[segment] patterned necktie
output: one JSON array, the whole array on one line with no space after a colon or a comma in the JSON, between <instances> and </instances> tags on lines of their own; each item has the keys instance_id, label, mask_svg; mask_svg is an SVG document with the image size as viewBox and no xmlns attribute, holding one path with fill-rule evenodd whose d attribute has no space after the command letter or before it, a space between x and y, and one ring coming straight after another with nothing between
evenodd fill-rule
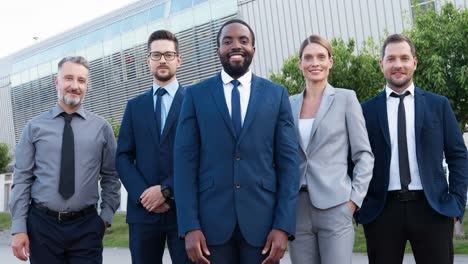
<instances>
[{"instance_id":1,"label":"patterned necktie","mask_svg":"<svg viewBox=\"0 0 468 264\"><path fill-rule=\"evenodd\" d=\"M161 117L162 113L161 112L162 96L167 93L166 89L162 87L161 87L157 89L156 93L157 97L155 109L155 117L158 129L158 132L161 134L163 130Z\"/></svg>"},{"instance_id":2,"label":"patterned necktie","mask_svg":"<svg viewBox=\"0 0 468 264\"><path fill-rule=\"evenodd\" d=\"M74 135L73 130L71 126L71 122L75 114L68 114L64 112L60 115L63 116L65 120L62 142L61 159L60 175L59 188L59 192L64 199L68 199L74 194L75 190L75 160L74 139Z\"/></svg>"},{"instance_id":3,"label":"patterned necktie","mask_svg":"<svg viewBox=\"0 0 468 264\"><path fill-rule=\"evenodd\" d=\"M408 191L408 187L411 181L408 153L407 141L406 128L406 119L404 103L404 98L411 93L407 91L403 94L399 95L393 92L389 95L399 99L398 114L398 151L399 165L399 169L401 188L402 191Z\"/></svg>"},{"instance_id":4,"label":"patterned necktie","mask_svg":"<svg viewBox=\"0 0 468 264\"><path fill-rule=\"evenodd\" d=\"M238 88L238 87L240 83L238 80L232 80L231 82L233 85L231 97L231 116L232 122L237 139L238 138L240 134L241 128L241 115L240 96Z\"/></svg>"}]
</instances>

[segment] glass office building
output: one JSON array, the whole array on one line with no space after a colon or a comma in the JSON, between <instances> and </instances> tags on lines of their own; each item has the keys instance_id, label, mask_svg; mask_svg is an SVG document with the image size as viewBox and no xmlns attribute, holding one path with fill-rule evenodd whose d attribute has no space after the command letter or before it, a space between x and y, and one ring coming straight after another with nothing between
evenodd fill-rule
<instances>
[{"instance_id":1,"label":"glass office building","mask_svg":"<svg viewBox=\"0 0 468 264\"><path fill-rule=\"evenodd\" d=\"M84 104L87 109L106 118L112 118L116 123L120 122L127 100L151 88L152 78L146 63L147 45L148 36L154 31L160 29L167 29L175 33L179 40L179 48L184 61L178 72L178 81L186 86L196 80L205 79L217 73L221 69L216 54L216 35L220 27L226 20L236 17L237 0L161 0L159 1L141 1L129 6L44 42L16 56L11 65L9 80L14 134L17 141L26 122L35 116L53 106L56 101L56 93L53 79L57 69L57 64L62 57L70 55L82 55L90 61L90 75L89 90ZM7 77L2 79L7 83Z\"/></svg>"},{"instance_id":2,"label":"glass office building","mask_svg":"<svg viewBox=\"0 0 468 264\"><path fill-rule=\"evenodd\" d=\"M371 36L376 42L383 39L387 33L398 33L411 26L411 19L406 19L413 8L413 0L357 0L353 1L335 0L141 0L49 39L43 41L0 60L0 142L7 142L13 150L26 121L55 105L56 95L53 78L56 73L58 60L67 55L82 55L89 60L91 66L89 92L85 101L86 108L106 118L113 118L115 123L120 123L127 100L150 88L152 79L146 63L146 40L152 32L159 29L168 29L176 34L180 42L180 51L183 58L182 65L178 72L178 79L184 86L211 76L220 71L221 66L216 54L216 34L222 24L231 18L240 18L249 23L256 35L256 52L251 68L256 75L268 78L271 72L278 72L285 59L297 51L303 39L312 34L318 34L328 38L355 39L356 49ZM427 9L436 9L446 1L452 1L457 7L466 8L466 0L419 0L417 4Z\"/></svg>"}]
</instances>

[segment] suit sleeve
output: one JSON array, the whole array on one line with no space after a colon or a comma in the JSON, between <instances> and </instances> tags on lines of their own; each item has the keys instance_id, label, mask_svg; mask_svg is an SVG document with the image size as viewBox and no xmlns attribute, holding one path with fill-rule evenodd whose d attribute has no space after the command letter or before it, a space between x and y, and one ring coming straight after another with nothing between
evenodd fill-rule
<instances>
[{"instance_id":1,"label":"suit sleeve","mask_svg":"<svg viewBox=\"0 0 468 264\"><path fill-rule=\"evenodd\" d=\"M460 213L458 217L461 221L463 218L466 204L467 196L468 172L468 164L467 149L464 142L463 137L454 113L446 97L444 99L444 152L447 165L448 163L449 175L449 191L451 195L455 196L459 209Z\"/></svg>"},{"instance_id":2,"label":"suit sleeve","mask_svg":"<svg viewBox=\"0 0 468 264\"><path fill-rule=\"evenodd\" d=\"M354 164L354 167L352 173L352 187L350 199L360 208L366 195L372 176L374 161L374 156L372 152L367 131L362 109L354 91L351 91L347 97L346 118L346 124L351 153L351 158Z\"/></svg>"},{"instance_id":3,"label":"suit sleeve","mask_svg":"<svg viewBox=\"0 0 468 264\"><path fill-rule=\"evenodd\" d=\"M149 184L145 182L144 178L137 169L135 165L136 149L133 127L132 112L132 105L129 101L125 110L120 129L117 147L116 158L116 168L122 182L128 192L129 200L137 204L138 205L141 194L149 187Z\"/></svg>"},{"instance_id":4,"label":"suit sleeve","mask_svg":"<svg viewBox=\"0 0 468 264\"><path fill-rule=\"evenodd\" d=\"M293 118L290 104L288 99L287 90L283 87L281 97L280 111L277 122L275 134L275 139L274 160L278 183L277 204L274 217L273 228L282 230L288 233L292 239L295 233L296 217L296 211L298 195L299 177L299 165L298 146Z\"/></svg>"},{"instance_id":5,"label":"suit sleeve","mask_svg":"<svg viewBox=\"0 0 468 264\"><path fill-rule=\"evenodd\" d=\"M200 149L200 133L194 103L194 99L190 88L188 88L182 104L176 135L174 149L174 194L176 198L177 218L179 236L183 236L188 232L194 230L201 229L198 217L198 177Z\"/></svg>"}]
</instances>

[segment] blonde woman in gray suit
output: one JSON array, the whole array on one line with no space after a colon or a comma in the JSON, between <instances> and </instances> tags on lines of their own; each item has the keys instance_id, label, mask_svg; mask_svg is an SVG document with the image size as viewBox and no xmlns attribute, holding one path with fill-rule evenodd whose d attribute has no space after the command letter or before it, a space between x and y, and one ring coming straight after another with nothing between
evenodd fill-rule
<instances>
[{"instance_id":1,"label":"blonde woman in gray suit","mask_svg":"<svg viewBox=\"0 0 468 264\"><path fill-rule=\"evenodd\" d=\"M320 263L324 264L351 263L354 240L354 230L352 222L352 215L362 203L367 191L372 175L374 158L371 149L361 107L354 91L350 90L332 87L327 79L333 64L332 48L329 42L321 36L313 35L302 42L299 53L299 67L302 72L306 82L305 90L301 93L290 97L299 143L301 183L298 187L299 196L296 225L296 239L289 244L291 260L293 264L303 264ZM355 165L352 175L347 174L349 152Z\"/></svg>"}]
</instances>

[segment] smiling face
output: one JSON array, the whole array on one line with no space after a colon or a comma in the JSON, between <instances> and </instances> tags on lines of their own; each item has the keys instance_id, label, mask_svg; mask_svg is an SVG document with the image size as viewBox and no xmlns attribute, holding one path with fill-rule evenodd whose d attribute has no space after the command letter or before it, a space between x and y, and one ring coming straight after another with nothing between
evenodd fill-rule
<instances>
[{"instance_id":1,"label":"smiling face","mask_svg":"<svg viewBox=\"0 0 468 264\"><path fill-rule=\"evenodd\" d=\"M148 66L153 76L153 80L160 86L164 86L170 82L175 79L177 69L181 66L181 58L177 53L174 41L162 39L160 40L156 40L150 43L149 52L157 52L163 54L168 52L172 52L176 53L176 57L172 60L167 60L165 56L161 56L160 60L152 60L148 55L147 60Z\"/></svg>"},{"instance_id":2,"label":"smiling face","mask_svg":"<svg viewBox=\"0 0 468 264\"><path fill-rule=\"evenodd\" d=\"M403 92L407 88L411 85L414 72L416 70L417 62L417 58L412 55L411 48L407 42L401 41L403 42L390 43L386 46L384 55L380 62L381 69L387 82L387 86L393 90L399 93Z\"/></svg>"},{"instance_id":3,"label":"smiling face","mask_svg":"<svg viewBox=\"0 0 468 264\"><path fill-rule=\"evenodd\" d=\"M239 78L247 72L254 56L255 52L255 48L253 45L253 40L249 30L246 26L239 23L233 23L225 26L222 30L219 39L220 45L218 49L218 55L225 72L235 79Z\"/></svg>"},{"instance_id":4,"label":"smiling face","mask_svg":"<svg viewBox=\"0 0 468 264\"><path fill-rule=\"evenodd\" d=\"M58 71L58 73L54 80L57 92L58 103L62 106L62 108L68 112L70 112L66 110L78 109L82 103L86 94L88 86L88 77L89 71L82 65L72 62L65 62Z\"/></svg>"},{"instance_id":5,"label":"smiling face","mask_svg":"<svg viewBox=\"0 0 468 264\"><path fill-rule=\"evenodd\" d=\"M299 67L302 72L304 77L308 83L317 84L322 83L326 83L328 78L329 72L332 67L333 63L333 57L330 56L327 49L323 46L316 43L309 43L304 49L301 57L299 61Z\"/></svg>"}]
</instances>

